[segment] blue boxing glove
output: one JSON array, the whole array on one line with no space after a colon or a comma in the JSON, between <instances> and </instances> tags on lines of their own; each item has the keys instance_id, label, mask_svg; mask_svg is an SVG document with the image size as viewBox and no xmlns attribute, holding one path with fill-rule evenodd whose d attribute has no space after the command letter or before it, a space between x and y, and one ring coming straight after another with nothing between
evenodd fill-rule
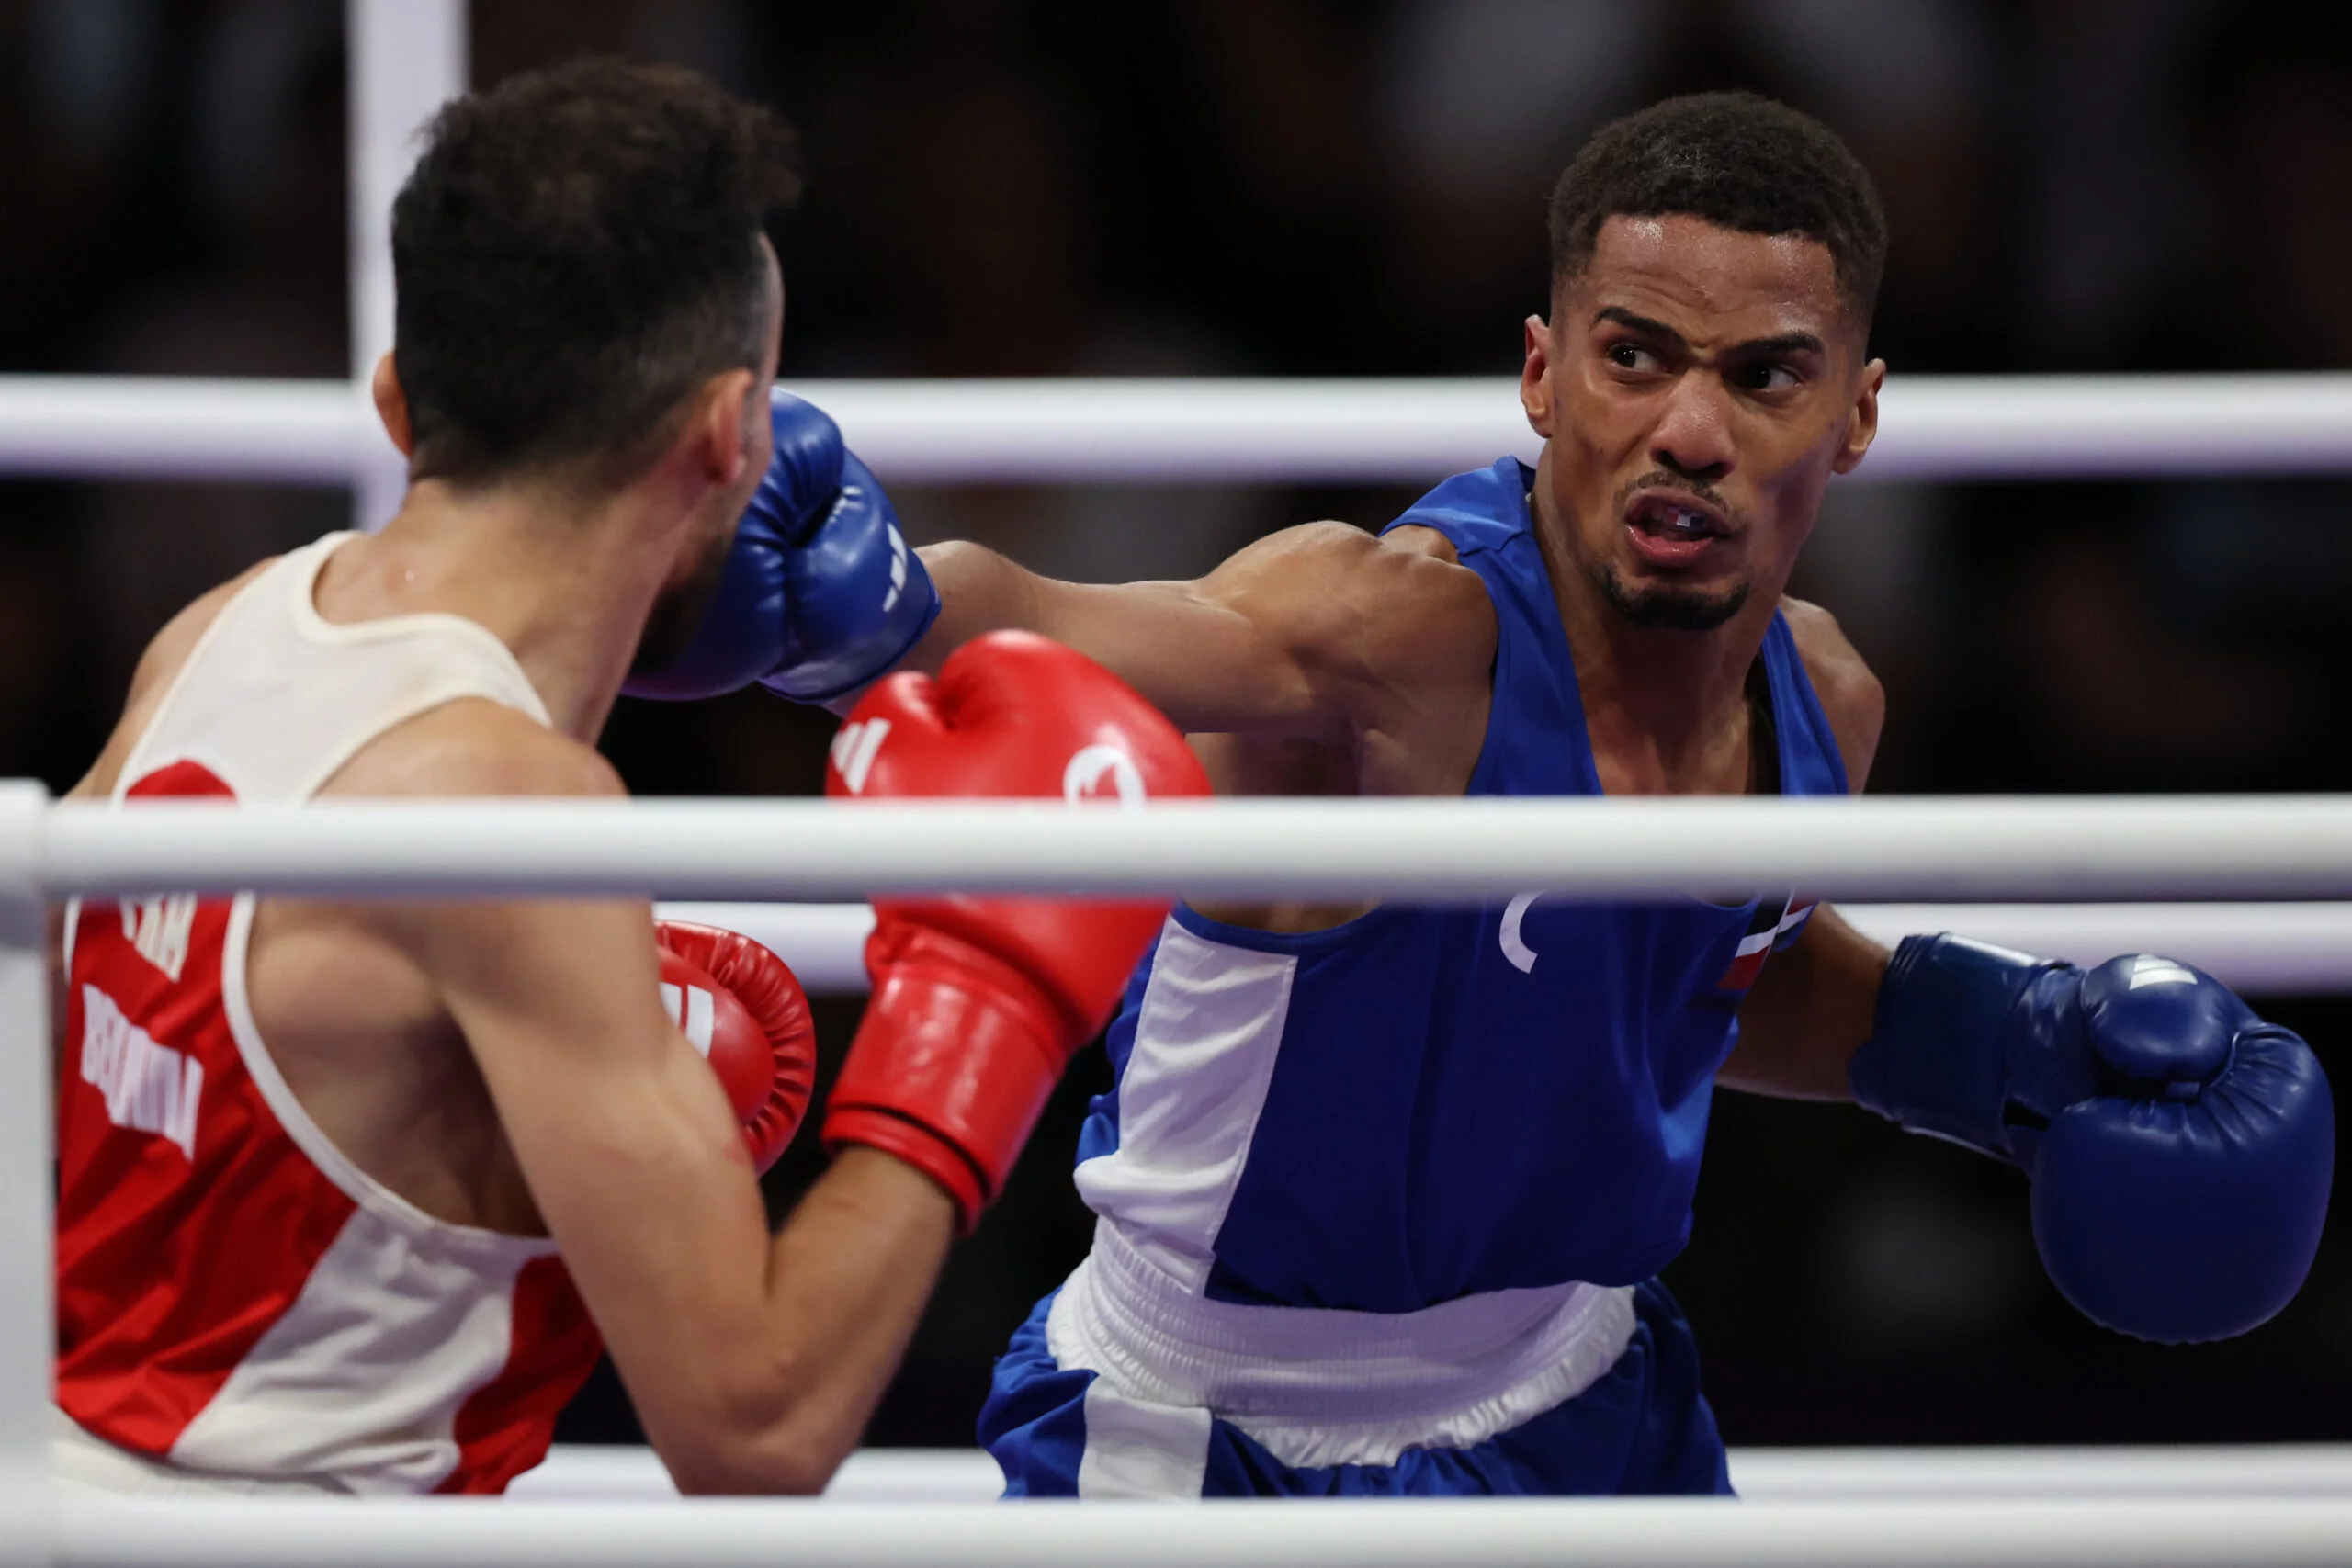
<instances>
[{"instance_id":1,"label":"blue boxing glove","mask_svg":"<svg viewBox=\"0 0 2352 1568\"><path fill-rule=\"evenodd\" d=\"M1872 1036L1851 1060L1849 1077L1859 1102L1914 1131L1942 1136L2017 1164L2032 1179L2031 1216L2037 1244L2052 1280L2086 1316L2134 1337L2174 1344L2243 1334L2277 1314L2298 1291L2316 1252L2332 1181L2335 1124L2328 1082L2313 1053L2297 1034L2260 1019L2227 987L2189 967L2150 955L2118 957L2087 971L1945 935L1906 938L1882 981Z\"/></svg>"},{"instance_id":2,"label":"blue boxing glove","mask_svg":"<svg viewBox=\"0 0 2352 1568\"><path fill-rule=\"evenodd\" d=\"M917 556L907 547L886 494L865 465L845 450L835 422L814 406L779 389L771 394L775 454L737 528L722 574L695 639L683 654L656 671L634 674L623 688L631 696L690 701L734 691L756 681L797 702L822 703L862 687L888 671L914 645L939 613L939 596Z\"/></svg>"}]
</instances>

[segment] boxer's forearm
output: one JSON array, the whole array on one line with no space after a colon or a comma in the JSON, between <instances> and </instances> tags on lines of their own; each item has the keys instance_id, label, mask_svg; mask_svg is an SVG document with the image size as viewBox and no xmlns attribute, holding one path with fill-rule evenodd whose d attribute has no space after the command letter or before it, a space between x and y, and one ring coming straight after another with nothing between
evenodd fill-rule
<instances>
[{"instance_id":1,"label":"boxer's forearm","mask_svg":"<svg viewBox=\"0 0 2352 1568\"><path fill-rule=\"evenodd\" d=\"M878 1400L894 1375L930 1297L955 1234L956 1209L944 1190L906 1164L871 1149L847 1148L794 1211L772 1244L768 1262L768 1316L775 1329L759 1387L738 1389L727 1430L655 1435L656 1446L683 1492L817 1494L857 1444Z\"/></svg>"},{"instance_id":2,"label":"boxer's forearm","mask_svg":"<svg viewBox=\"0 0 2352 1568\"><path fill-rule=\"evenodd\" d=\"M994 630L1019 629L1052 636L1040 598L1040 589L1053 585L994 550L967 542L953 541L917 551L941 596L940 615L898 668L934 674L949 654L970 639Z\"/></svg>"},{"instance_id":3,"label":"boxer's forearm","mask_svg":"<svg viewBox=\"0 0 2352 1568\"><path fill-rule=\"evenodd\" d=\"M1008 630L1030 631L1068 646L1105 666L1182 724L1199 704L1195 689L1213 680L1216 639L1203 637L1190 583L1077 584L1042 577L986 547L952 541L919 552L942 600L939 616L898 668L934 674L956 649L987 633Z\"/></svg>"},{"instance_id":4,"label":"boxer's forearm","mask_svg":"<svg viewBox=\"0 0 2352 1568\"><path fill-rule=\"evenodd\" d=\"M1362 603L1377 592L1353 576L1379 548L1370 536L1335 524L1285 531L1242 550L1204 579L1106 584L1069 582L1038 576L985 547L952 542L919 552L942 601L940 615L899 668L933 673L957 647L989 631L1024 629L1060 642L1107 668L1187 733L1272 732L1317 739L1350 739L1363 660L1353 647L1366 620ZM1345 672L1334 690L1323 690L1313 671L1328 668Z\"/></svg>"},{"instance_id":5,"label":"boxer's forearm","mask_svg":"<svg viewBox=\"0 0 2352 1568\"><path fill-rule=\"evenodd\" d=\"M1739 1042L1716 1077L1726 1088L1785 1098L1833 1100L1851 1100L1847 1070L1855 1053L1871 1034L1879 985L1890 955L1825 905L1815 910L1800 940L1787 951L1772 956L1739 1010Z\"/></svg>"}]
</instances>

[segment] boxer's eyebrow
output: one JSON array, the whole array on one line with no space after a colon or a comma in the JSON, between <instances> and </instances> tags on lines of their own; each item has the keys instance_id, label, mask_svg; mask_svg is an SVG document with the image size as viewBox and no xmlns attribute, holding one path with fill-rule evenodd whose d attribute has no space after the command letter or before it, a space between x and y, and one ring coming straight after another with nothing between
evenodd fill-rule
<instances>
[{"instance_id":1,"label":"boxer's eyebrow","mask_svg":"<svg viewBox=\"0 0 2352 1568\"><path fill-rule=\"evenodd\" d=\"M1758 356L1802 354L1826 355L1825 342L1813 333L1796 332L1746 342L1735 346L1730 353L1743 356Z\"/></svg>"},{"instance_id":2,"label":"boxer's eyebrow","mask_svg":"<svg viewBox=\"0 0 2352 1568\"><path fill-rule=\"evenodd\" d=\"M1826 355L1825 341L1815 333L1801 331L1742 342L1726 351L1729 355L1747 358L1801 354ZM1619 325L1679 347L1687 346L1687 341L1679 332L1660 321L1642 316L1622 307L1607 306L1595 312L1594 321Z\"/></svg>"},{"instance_id":3,"label":"boxer's eyebrow","mask_svg":"<svg viewBox=\"0 0 2352 1568\"><path fill-rule=\"evenodd\" d=\"M1679 345L1683 345L1686 341L1681 334L1664 323L1637 314L1622 307L1607 306L1595 312L1594 323L1607 321Z\"/></svg>"}]
</instances>

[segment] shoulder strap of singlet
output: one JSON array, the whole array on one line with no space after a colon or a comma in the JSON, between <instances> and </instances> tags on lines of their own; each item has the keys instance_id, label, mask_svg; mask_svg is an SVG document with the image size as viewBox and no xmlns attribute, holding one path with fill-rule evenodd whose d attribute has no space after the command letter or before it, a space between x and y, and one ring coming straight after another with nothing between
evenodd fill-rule
<instances>
[{"instance_id":1,"label":"shoulder strap of singlet","mask_svg":"<svg viewBox=\"0 0 2352 1568\"><path fill-rule=\"evenodd\" d=\"M1430 527L1447 536L1463 558L1504 547L1512 538L1529 536L1527 494L1533 476L1518 459L1506 457L1488 468L1453 476L1430 491L1381 531L1411 525Z\"/></svg>"},{"instance_id":2,"label":"shoulder strap of singlet","mask_svg":"<svg viewBox=\"0 0 2352 1568\"><path fill-rule=\"evenodd\" d=\"M458 615L435 613L332 624L318 613L313 597L318 573L334 551L357 536L345 533L328 536L274 562L227 602L178 671L125 765L117 795L157 769L180 761L198 764L224 782L241 801L294 803L307 799L367 743L406 720L458 699L481 698L517 710L543 725L549 721L544 703L509 649L484 626Z\"/></svg>"},{"instance_id":3,"label":"shoulder strap of singlet","mask_svg":"<svg viewBox=\"0 0 2352 1568\"><path fill-rule=\"evenodd\" d=\"M1533 533L1528 501L1532 471L1511 457L1487 468L1454 476L1435 488L1389 525L1427 525L1453 544L1459 562L1482 579L1497 618L1498 640L1488 725L1467 792L1472 795L1590 795L1600 793L1577 676L1555 593Z\"/></svg>"},{"instance_id":4,"label":"shoulder strap of singlet","mask_svg":"<svg viewBox=\"0 0 2352 1568\"><path fill-rule=\"evenodd\" d=\"M1780 737L1781 794L1849 794L1850 786L1836 736L1817 696L1784 612L1777 610L1768 626L1761 652L1770 687L1773 722Z\"/></svg>"}]
</instances>

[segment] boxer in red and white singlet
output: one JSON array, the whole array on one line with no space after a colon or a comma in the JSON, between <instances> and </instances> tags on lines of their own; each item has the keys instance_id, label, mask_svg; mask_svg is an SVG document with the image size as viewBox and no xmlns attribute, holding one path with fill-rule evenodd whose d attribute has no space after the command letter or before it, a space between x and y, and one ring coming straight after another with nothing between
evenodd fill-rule
<instances>
[{"instance_id":1,"label":"boxer in red and white singlet","mask_svg":"<svg viewBox=\"0 0 2352 1568\"><path fill-rule=\"evenodd\" d=\"M773 1236L755 1180L807 1109L814 1065L805 1000L780 960L733 933L654 923L644 901L360 904L172 895L69 906L51 950L59 996L57 1474L64 1483L126 1492L494 1493L544 1455L558 1411L607 1348L659 1454L687 1491L816 1491L854 1445L919 1318L948 1247L999 1189L1067 1057L1102 1025L1160 913L967 899L881 906L868 963L876 985L824 1133L839 1157ZM594 744L634 662L661 665L694 640L746 502L774 457L769 415L783 289L761 217L797 189L787 130L686 72L601 62L521 78L445 108L394 213L397 345L374 373L378 408L411 465L408 498L382 534L334 536L261 566L189 605L149 647L113 739L74 795L109 803L621 795ZM874 694L872 794L1063 795L1072 756L1109 745L1151 793L1204 792L1199 768L1168 723L1096 665L1047 643L1014 637ZM839 439L799 454L818 477L785 510L820 515L839 502Z\"/></svg>"},{"instance_id":2,"label":"boxer in red and white singlet","mask_svg":"<svg viewBox=\"0 0 2352 1568\"><path fill-rule=\"evenodd\" d=\"M350 1007L321 1014L327 966L370 961L313 912L268 908L255 969L256 899L172 896L73 907L65 923L67 1085L59 1107L59 1402L68 1417L58 1461L67 1479L137 1473L111 1459L116 1447L205 1473L288 1478L364 1490L494 1490L537 1459L555 1414L593 1364L601 1346L548 1238L495 1228L496 1212L441 1218L355 1160L311 1115L256 1026L257 998L300 1084L334 1099L339 1133L379 1106L422 1115L426 1096L367 1082L400 1066L344 1033L374 1023L370 977L355 974ZM318 576L350 536L334 536L270 564L227 598L145 714L110 784L113 799L192 797L298 804L371 750L416 718L480 703L544 728L548 713L513 652L480 623L444 613L331 625L314 607ZM400 1183L444 1214L465 1212L412 1180ZM355 1144L388 1144L390 1129L366 1128Z\"/></svg>"}]
</instances>

